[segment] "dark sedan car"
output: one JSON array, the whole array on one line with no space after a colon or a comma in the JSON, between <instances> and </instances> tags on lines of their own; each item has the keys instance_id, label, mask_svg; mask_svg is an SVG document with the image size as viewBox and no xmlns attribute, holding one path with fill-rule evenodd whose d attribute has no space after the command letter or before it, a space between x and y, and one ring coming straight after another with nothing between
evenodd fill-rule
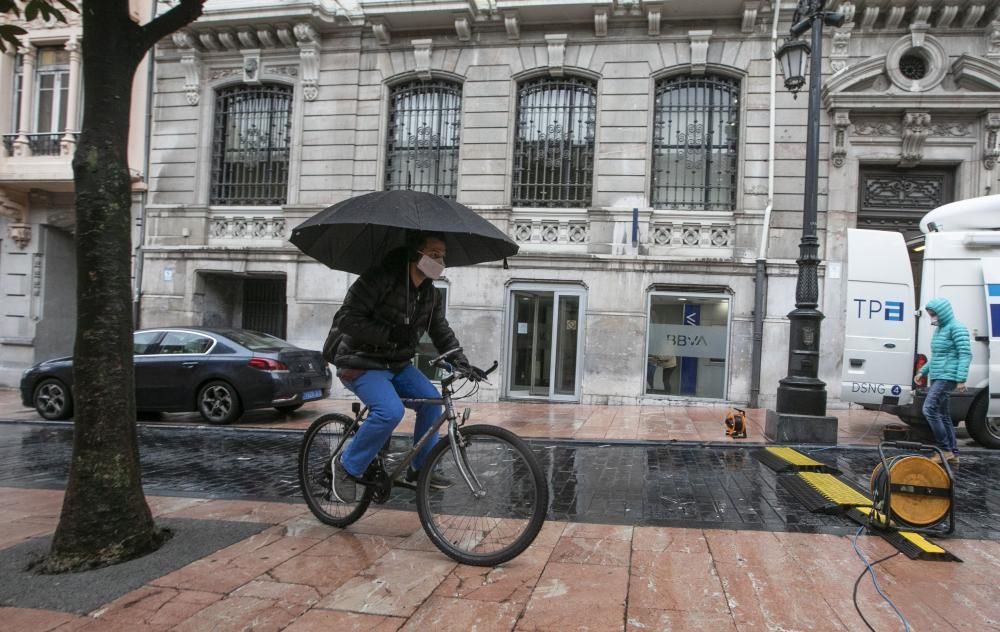
<instances>
[{"instance_id":1,"label":"dark sedan car","mask_svg":"<svg viewBox=\"0 0 1000 632\"><path fill-rule=\"evenodd\" d=\"M146 412L173 412L198 411L208 423L223 424L233 422L246 410L273 407L284 414L296 410L305 402L328 397L332 375L320 352L302 349L276 337L248 330L168 327L135 331L134 337L136 401L138 410ZM35 408L46 420L66 419L72 417L74 397L72 373L72 358L66 357L39 363L23 373L20 386L23 405Z\"/></svg>"}]
</instances>

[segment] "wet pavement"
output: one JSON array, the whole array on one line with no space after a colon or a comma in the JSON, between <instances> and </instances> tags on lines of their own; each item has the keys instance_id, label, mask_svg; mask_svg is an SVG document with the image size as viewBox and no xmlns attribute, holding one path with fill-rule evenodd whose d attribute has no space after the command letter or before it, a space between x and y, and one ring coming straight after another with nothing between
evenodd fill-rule
<instances>
[{"instance_id":1,"label":"wet pavement","mask_svg":"<svg viewBox=\"0 0 1000 632\"><path fill-rule=\"evenodd\" d=\"M549 477L552 493L549 520L626 525L819 533L848 535L858 527L844 517L810 513L778 483L779 476L751 456L761 446L672 442L598 442L531 439L529 443ZM176 427L139 424L139 438L146 494L226 499L247 499L301 503L296 475L296 462L301 430ZM63 489L72 447L72 425L67 423L0 423L0 486ZM962 464L956 480L957 537L1000 540L1000 453L970 449L962 451ZM878 452L870 447L838 447L811 451L811 457L842 470L843 478L867 489L869 475L878 461ZM397 489L386 508L415 510L412 492ZM394 447L405 450L409 439L399 436Z\"/></svg>"}]
</instances>

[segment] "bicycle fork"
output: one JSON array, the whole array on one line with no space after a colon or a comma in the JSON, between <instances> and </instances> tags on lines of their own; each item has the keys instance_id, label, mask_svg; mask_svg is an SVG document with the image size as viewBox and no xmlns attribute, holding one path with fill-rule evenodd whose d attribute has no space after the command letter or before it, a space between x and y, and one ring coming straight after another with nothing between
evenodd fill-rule
<instances>
[{"instance_id":1,"label":"bicycle fork","mask_svg":"<svg viewBox=\"0 0 1000 632\"><path fill-rule=\"evenodd\" d=\"M464 440L460 437L455 423L449 423L448 437L458 470L475 498L481 498L486 495L486 491L476 477L474 472L467 466Z\"/></svg>"}]
</instances>

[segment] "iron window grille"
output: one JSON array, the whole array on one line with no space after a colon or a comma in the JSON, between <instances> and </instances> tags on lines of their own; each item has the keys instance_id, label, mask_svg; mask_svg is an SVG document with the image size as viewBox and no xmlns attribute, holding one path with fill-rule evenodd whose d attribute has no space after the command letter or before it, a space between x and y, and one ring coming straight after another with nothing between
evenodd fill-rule
<instances>
[{"instance_id":1,"label":"iron window grille","mask_svg":"<svg viewBox=\"0 0 1000 632\"><path fill-rule=\"evenodd\" d=\"M414 81L395 86L390 93L390 110L385 185L385 190L414 190L431 193L452 199L456 198L461 121L461 86L450 82L434 81Z\"/></svg>"},{"instance_id":2,"label":"iron window grille","mask_svg":"<svg viewBox=\"0 0 1000 632\"><path fill-rule=\"evenodd\" d=\"M587 207L591 204L593 178L596 110L596 84L592 81L580 78L554 78L546 77L525 82L518 87L518 110L515 139L512 202L513 206L544 207Z\"/></svg>"},{"instance_id":3,"label":"iron window grille","mask_svg":"<svg viewBox=\"0 0 1000 632\"><path fill-rule=\"evenodd\" d=\"M214 127L212 180L210 203L217 205L281 205L287 201L288 170L289 166L292 87L278 84L265 84L257 86L237 85L219 90L217 94Z\"/></svg>"},{"instance_id":4,"label":"iron window grille","mask_svg":"<svg viewBox=\"0 0 1000 632\"><path fill-rule=\"evenodd\" d=\"M719 211L734 210L736 205L739 129L739 81L725 77L707 75L700 77L679 76L665 79L657 83L655 94L651 203L654 208Z\"/></svg>"}]
</instances>

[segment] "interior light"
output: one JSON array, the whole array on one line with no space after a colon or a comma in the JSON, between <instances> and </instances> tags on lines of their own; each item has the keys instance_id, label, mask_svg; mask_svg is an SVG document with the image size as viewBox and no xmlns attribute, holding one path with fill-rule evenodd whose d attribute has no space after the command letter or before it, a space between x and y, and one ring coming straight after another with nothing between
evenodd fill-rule
<instances>
[{"instance_id":1,"label":"interior light","mask_svg":"<svg viewBox=\"0 0 1000 632\"><path fill-rule=\"evenodd\" d=\"M912 248L913 252L922 252L925 248L925 246L923 245L919 245Z\"/></svg>"}]
</instances>

